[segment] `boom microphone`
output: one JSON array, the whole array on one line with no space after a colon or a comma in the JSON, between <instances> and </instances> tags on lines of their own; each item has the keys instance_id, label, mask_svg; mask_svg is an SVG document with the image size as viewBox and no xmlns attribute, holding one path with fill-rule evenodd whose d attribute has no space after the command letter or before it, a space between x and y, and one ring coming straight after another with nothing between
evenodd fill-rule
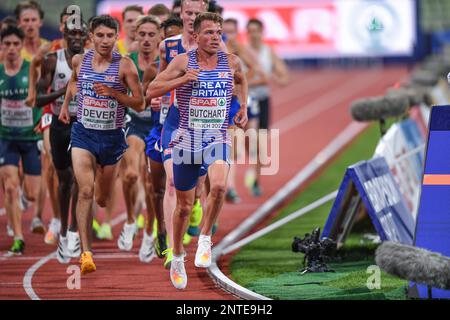
<instances>
[{"instance_id":1,"label":"boom microphone","mask_svg":"<svg viewBox=\"0 0 450 320\"><path fill-rule=\"evenodd\" d=\"M409 100L407 96L402 94L392 94L385 97L376 97L365 99L361 99L353 102L350 109L351 114L354 120L359 121L377 121L393 117L403 116L409 107Z\"/></svg>"},{"instance_id":2,"label":"boom microphone","mask_svg":"<svg viewBox=\"0 0 450 320\"><path fill-rule=\"evenodd\" d=\"M412 83L415 84L423 86L430 86L430 87L434 86L438 83L439 77L431 72L426 70L419 70L421 69L417 70L412 74L411 79Z\"/></svg>"},{"instance_id":3,"label":"boom microphone","mask_svg":"<svg viewBox=\"0 0 450 320\"><path fill-rule=\"evenodd\" d=\"M450 258L445 257L438 253L431 252L427 250L420 248L393 242L386 241L381 244L376 251L376 255L375 260L377 265L386 272L397 277L432 287L446 290L450 290Z\"/></svg>"}]
</instances>

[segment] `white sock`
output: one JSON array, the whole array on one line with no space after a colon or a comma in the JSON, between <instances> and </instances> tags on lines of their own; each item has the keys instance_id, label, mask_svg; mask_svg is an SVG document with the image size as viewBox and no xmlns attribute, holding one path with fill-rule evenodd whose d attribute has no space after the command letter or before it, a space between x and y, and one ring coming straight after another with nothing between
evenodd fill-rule
<instances>
[{"instance_id":1,"label":"white sock","mask_svg":"<svg viewBox=\"0 0 450 320\"><path fill-rule=\"evenodd\" d=\"M200 242L206 240L210 242L211 242L211 236L207 235L200 235L198 241L199 244Z\"/></svg>"}]
</instances>

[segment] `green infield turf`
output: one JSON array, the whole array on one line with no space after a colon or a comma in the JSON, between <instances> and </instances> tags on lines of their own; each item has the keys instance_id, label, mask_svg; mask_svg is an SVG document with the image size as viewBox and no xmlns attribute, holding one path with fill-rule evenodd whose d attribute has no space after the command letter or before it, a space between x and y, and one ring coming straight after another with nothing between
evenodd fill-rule
<instances>
[{"instance_id":1,"label":"green infield turf","mask_svg":"<svg viewBox=\"0 0 450 320\"><path fill-rule=\"evenodd\" d=\"M305 233L309 233L316 227L323 228L334 201L330 201L320 207L255 241L242 248L233 258L231 262L231 273L233 280L244 287L273 299L406 299L405 291L407 282L380 272L380 287L369 289L367 284L372 274L367 272L367 268L374 264L374 251L376 246L362 237L363 233L373 230L370 224L355 226L355 232L351 234L344 247L340 251L336 260L329 264L335 273L320 273L300 275L299 271L303 266L303 255L290 251L294 235L303 237ZM339 156L325 169L323 173L292 201L287 207L283 208L274 221L282 218L339 188L342 178L347 167L359 161L371 158L380 137L378 125L372 125L362 134Z\"/></svg>"}]
</instances>

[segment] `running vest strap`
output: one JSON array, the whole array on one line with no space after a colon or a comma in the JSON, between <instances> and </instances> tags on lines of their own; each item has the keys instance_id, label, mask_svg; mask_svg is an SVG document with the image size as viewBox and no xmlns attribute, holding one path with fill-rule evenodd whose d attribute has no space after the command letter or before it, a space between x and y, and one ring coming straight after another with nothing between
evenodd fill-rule
<instances>
[{"instance_id":1,"label":"running vest strap","mask_svg":"<svg viewBox=\"0 0 450 320\"><path fill-rule=\"evenodd\" d=\"M0 138L9 140L34 141L41 139L43 135L35 133L34 128L39 122L42 115L42 108L31 108L26 106L24 102L28 95L29 70L30 64L28 61L24 60L21 68L15 76L8 76L5 71L4 65L0 65Z\"/></svg>"},{"instance_id":2,"label":"running vest strap","mask_svg":"<svg viewBox=\"0 0 450 320\"><path fill-rule=\"evenodd\" d=\"M174 143L177 147L195 152L204 149L210 144L223 143L231 144L230 138L227 134L228 123L233 87L233 76L228 61L228 55L220 50L217 54L218 58L215 70L202 70L199 74L198 81L188 83L175 90L176 92L180 117L179 128ZM187 68L190 69L199 69L197 58L197 50L193 50L188 53L189 62Z\"/></svg>"},{"instance_id":3,"label":"running vest strap","mask_svg":"<svg viewBox=\"0 0 450 320\"><path fill-rule=\"evenodd\" d=\"M51 85L51 88L53 92L65 87L69 81L72 75L72 70L69 66L66 58L65 49L60 49L56 51L57 59L55 70ZM65 95L62 95L53 102L51 106L52 113L55 115L59 115L62 106L64 102ZM75 117L77 114L77 95L69 102L69 112L71 117Z\"/></svg>"},{"instance_id":4,"label":"running vest strap","mask_svg":"<svg viewBox=\"0 0 450 320\"><path fill-rule=\"evenodd\" d=\"M178 35L171 37L164 40L165 52L165 57L168 65L178 54L186 53L186 51L182 44L182 35ZM176 99L176 95L174 91L166 94L165 102L162 106L162 109L160 123L164 123L166 116L168 113L168 108L172 105L178 107ZM170 105L166 103L170 101Z\"/></svg>"},{"instance_id":5,"label":"running vest strap","mask_svg":"<svg viewBox=\"0 0 450 320\"><path fill-rule=\"evenodd\" d=\"M127 89L121 84L119 74L120 63L122 56L116 52L112 52L112 60L107 70L100 73L93 71L92 60L95 52L91 50L85 54L81 65L77 83L78 93L78 100L77 121L81 123L85 128L97 130L112 130L124 127L125 121L125 108L120 102L113 98L108 96L98 96L93 89L94 83L102 83L122 93L127 94Z\"/></svg>"}]
</instances>

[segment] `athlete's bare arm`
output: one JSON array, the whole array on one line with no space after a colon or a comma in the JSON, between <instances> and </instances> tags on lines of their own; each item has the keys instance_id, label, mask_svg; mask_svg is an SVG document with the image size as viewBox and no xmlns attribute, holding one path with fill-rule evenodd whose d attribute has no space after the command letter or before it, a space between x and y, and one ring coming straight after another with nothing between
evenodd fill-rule
<instances>
[{"instance_id":1,"label":"athlete's bare arm","mask_svg":"<svg viewBox=\"0 0 450 320\"><path fill-rule=\"evenodd\" d=\"M159 54L160 60L159 73L163 72L167 67L168 63L167 64L166 56L165 41L161 41L159 45Z\"/></svg>"},{"instance_id":2,"label":"athlete's bare arm","mask_svg":"<svg viewBox=\"0 0 450 320\"><path fill-rule=\"evenodd\" d=\"M122 104L133 109L138 112L144 111L145 107L143 92L139 79L138 72L136 67L132 60L128 57L124 57L121 59L119 73L120 78L125 85L131 92L131 96L128 95L128 93L123 93L110 87L109 87L102 83L94 83L93 90L99 95L108 96L112 97Z\"/></svg>"},{"instance_id":3,"label":"athlete's bare arm","mask_svg":"<svg viewBox=\"0 0 450 320\"><path fill-rule=\"evenodd\" d=\"M247 105L248 89L248 85L246 77L242 69L241 60L236 55L232 54L228 54L228 58L230 67L233 72L234 76L235 91L237 95L238 99L240 103L240 108L236 115L234 119L235 123L238 127L243 128L246 126L248 120L247 113Z\"/></svg>"},{"instance_id":4,"label":"athlete's bare arm","mask_svg":"<svg viewBox=\"0 0 450 320\"><path fill-rule=\"evenodd\" d=\"M277 54L271 48L271 52L273 64L273 78L278 85L284 86L288 84L289 82L289 74L287 66L283 60L279 58Z\"/></svg>"},{"instance_id":5,"label":"athlete's bare arm","mask_svg":"<svg viewBox=\"0 0 450 320\"><path fill-rule=\"evenodd\" d=\"M187 54L180 54L175 57L167 67L164 71L157 75L157 76L153 82L151 82L147 90L147 96L151 98L161 97L163 95L189 82L198 80L198 75L201 69L187 69L188 62L188 58Z\"/></svg>"},{"instance_id":6,"label":"athlete's bare arm","mask_svg":"<svg viewBox=\"0 0 450 320\"><path fill-rule=\"evenodd\" d=\"M38 95L36 98L36 107L42 107L54 101L61 96L66 92L66 87L60 89L56 91L48 93L48 90L51 85L56 67L57 58L56 53L52 53L45 58L42 64L41 71L41 77L39 80L37 88L38 88Z\"/></svg>"},{"instance_id":7,"label":"athlete's bare arm","mask_svg":"<svg viewBox=\"0 0 450 320\"><path fill-rule=\"evenodd\" d=\"M146 92L149 84L155 79L158 72L157 64L155 63L154 62L151 66L144 71L142 84L143 90L143 92ZM146 96L145 97L146 106L150 104L152 99Z\"/></svg>"},{"instance_id":8,"label":"athlete's bare arm","mask_svg":"<svg viewBox=\"0 0 450 320\"><path fill-rule=\"evenodd\" d=\"M37 93L36 86L38 81L41 75L41 65L44 58L46 54L50 51L52 45L51 43L47 43L42 45L39 49L37 53L33 58L30 64L29 72L29 76L28 95L25 101L26 105L31 107L35 106Z\"/></svg>"},{"instance_id":9,"label":"athlete's bare arm","mask_svg":"<svg viewBox=\"0 0 450 320\"><path fill-rule=\"evenodd\" d=\"M76 84L78 80L79 67L84 56L84 54L78 54L72 57L72 70L73 70L71 79L70 79L66 89L64 102L61 108L59 117L58 119L62 122L68 124L70 123L69 104L72 99L77 93L77 89Z\"/></svg>"}]
</instances>

